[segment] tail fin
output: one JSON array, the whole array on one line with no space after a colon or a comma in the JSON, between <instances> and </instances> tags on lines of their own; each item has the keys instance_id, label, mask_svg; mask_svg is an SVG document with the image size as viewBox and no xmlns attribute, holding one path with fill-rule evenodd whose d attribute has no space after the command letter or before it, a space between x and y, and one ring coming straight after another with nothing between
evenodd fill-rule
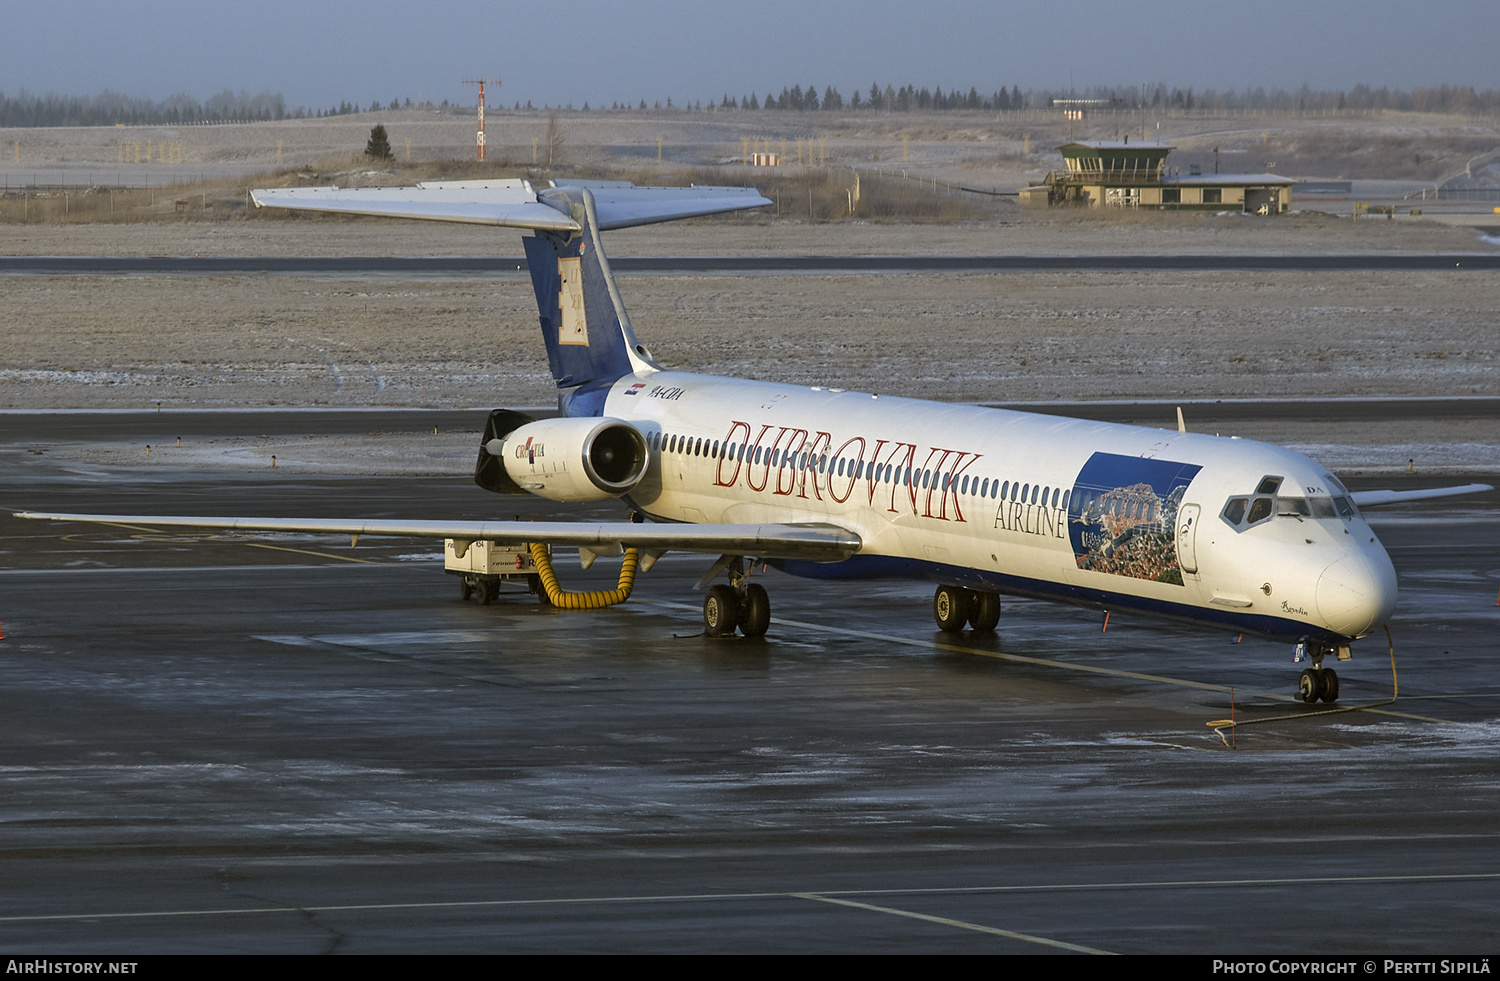
<instances>
[{"instance_id":1,"label":"tail fin","mask_svg":"<svg viewBox=\"0 0 1500 981\"><path fill-rule=\"evenodd\" d=\"M540 192L525 180L476 180L424 183L402 188L295 188L251 190L255 206L483 224L532 229L536 235L523 240L537 298L551 366L564 412L571 415L596 415L602 411L602 395L614 381L630 373L659 369L635 335L599 241L599 231L772 205L751 187L640 187L624 182L563 180Z\"/></svg>"},{"instance_id":2,"label":"tail fin","mask_svg":"<svg viewBox=\"0 0 1500 981\"><path fill-rule=\"evenodd\" d=\"M647 349L635 335L599 239L599 222L592 191L584 186L553 190L547 201L555 206L566 203L580 231L570 233L539 231L523 240L536 297L551 370L569 415L594 414L576 400L592 392L602 391L621 377L639 371L660 370Z\"/></svg>"}]
</instances>

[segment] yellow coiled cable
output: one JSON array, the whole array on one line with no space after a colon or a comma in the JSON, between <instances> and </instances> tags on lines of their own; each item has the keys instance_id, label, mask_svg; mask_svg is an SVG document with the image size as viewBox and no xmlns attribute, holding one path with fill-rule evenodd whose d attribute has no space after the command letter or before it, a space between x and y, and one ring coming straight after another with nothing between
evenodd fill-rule
<instances>
[{"instance_id":1,"label":"yellow coiled cable","mask_svg":"<svg viewBox=\"0 0 1500 981\"><path fill-rule=\"evenodd\" d=\"M638 549L625 548L617 589L608 591L580 592L565 592L560 586L545 544L531 543L528 547L547 598L552 605L562 610L583 610L604 608L625 602L631 594L639 563Z\"/></svg>"}]
</instances>

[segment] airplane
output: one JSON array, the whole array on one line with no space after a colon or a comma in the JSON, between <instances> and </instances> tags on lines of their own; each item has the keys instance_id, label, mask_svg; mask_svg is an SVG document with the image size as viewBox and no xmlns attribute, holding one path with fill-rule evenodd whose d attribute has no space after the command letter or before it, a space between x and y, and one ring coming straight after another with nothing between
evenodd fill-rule
<instances>
[{"instance_id":1,"label":"airplane","mask_svg":"<svg viewBox=\"0 0 1500 981\"><path fill-rule=\"evenodd\" d=\"M307 188L252 191L256 206L485 224L530 230L523 240L559 406L558 417L541 419L503 408L489 413L474 480L489 491L567 502L622 501L634 512L629 522L384 521L80 514L21 512L23 518L254 531L444 538L461 554L472 544L577 546L585 561L636 549L644 568L667 550L718 555L699 587L725 576L704 598L705 634L763 636L771 626L770 596L749 574L758 563L809 578L905 578L935 582L933 617L941 631L994 631L1001 614L1001 594L1049 599L1107 611L1124 611L1293 643L1312 663L1297 680L1303 702L1335 702L1340 684L1324 658L1350 659L1350 644L1388 621L1397 602L1397 573L1360 508L1491 490L1479 484L1425 490L1350 492L1325 466L1287 448L1249 440L1129 425L847 391L678 372L661 367L635 333L599 237L604 230L770 205L753 187L652 188L622 182L558 180L541 189L524 180L426 182L408 188Z\"/></svg>"}]
</instances>

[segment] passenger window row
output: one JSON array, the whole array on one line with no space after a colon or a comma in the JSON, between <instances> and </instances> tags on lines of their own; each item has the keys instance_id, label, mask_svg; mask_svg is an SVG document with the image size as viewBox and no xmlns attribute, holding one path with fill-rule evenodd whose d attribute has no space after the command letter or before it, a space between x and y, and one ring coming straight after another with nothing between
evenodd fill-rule
<instances>
[{"instance_id":1,"label":"passenger window row","mask_svg":"<svg viewBox=\"0 0 1500 981\"><path fill-rule=\"evenodd\" d=\"M649 440L651 448L658 452L724 459L731 461L745 460L752 465L792 466L798 469L815 470L818 474L859 480L873 478L876 482L928 489L952 490L955 494L1036 505L1067 508L1071 492L1058 488L973 475L961 475L955 487L952 474L931 469L907 467L892 463L878 464L827 454L810 455L804 450L794 456L789 450L730 443L665 433L654 433Z\"/></svg>"}]
</instances>

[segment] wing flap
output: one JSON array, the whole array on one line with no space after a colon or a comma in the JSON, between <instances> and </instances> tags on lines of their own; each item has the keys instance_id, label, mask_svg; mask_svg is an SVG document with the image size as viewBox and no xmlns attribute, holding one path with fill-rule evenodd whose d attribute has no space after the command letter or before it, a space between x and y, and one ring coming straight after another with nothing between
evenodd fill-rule
<instances>
[{"instance_id":1,"label":"wing flap","mask_svg":"<svg viewBox=\"0 0 1500 981\"><path fill-rule=\"evenodd\" d=\"M647 524L626 522L584 523L567 522L383 521L226 517L158 516L17 512L16 518L166 528L200 528L244 532L293 532L489 541L505 544L541 542L553 545L581 546L600 553L621 546L649 549L834 561L845 559L860 550L859 536L830 524Z\"/></svg>"}]
</instances>

